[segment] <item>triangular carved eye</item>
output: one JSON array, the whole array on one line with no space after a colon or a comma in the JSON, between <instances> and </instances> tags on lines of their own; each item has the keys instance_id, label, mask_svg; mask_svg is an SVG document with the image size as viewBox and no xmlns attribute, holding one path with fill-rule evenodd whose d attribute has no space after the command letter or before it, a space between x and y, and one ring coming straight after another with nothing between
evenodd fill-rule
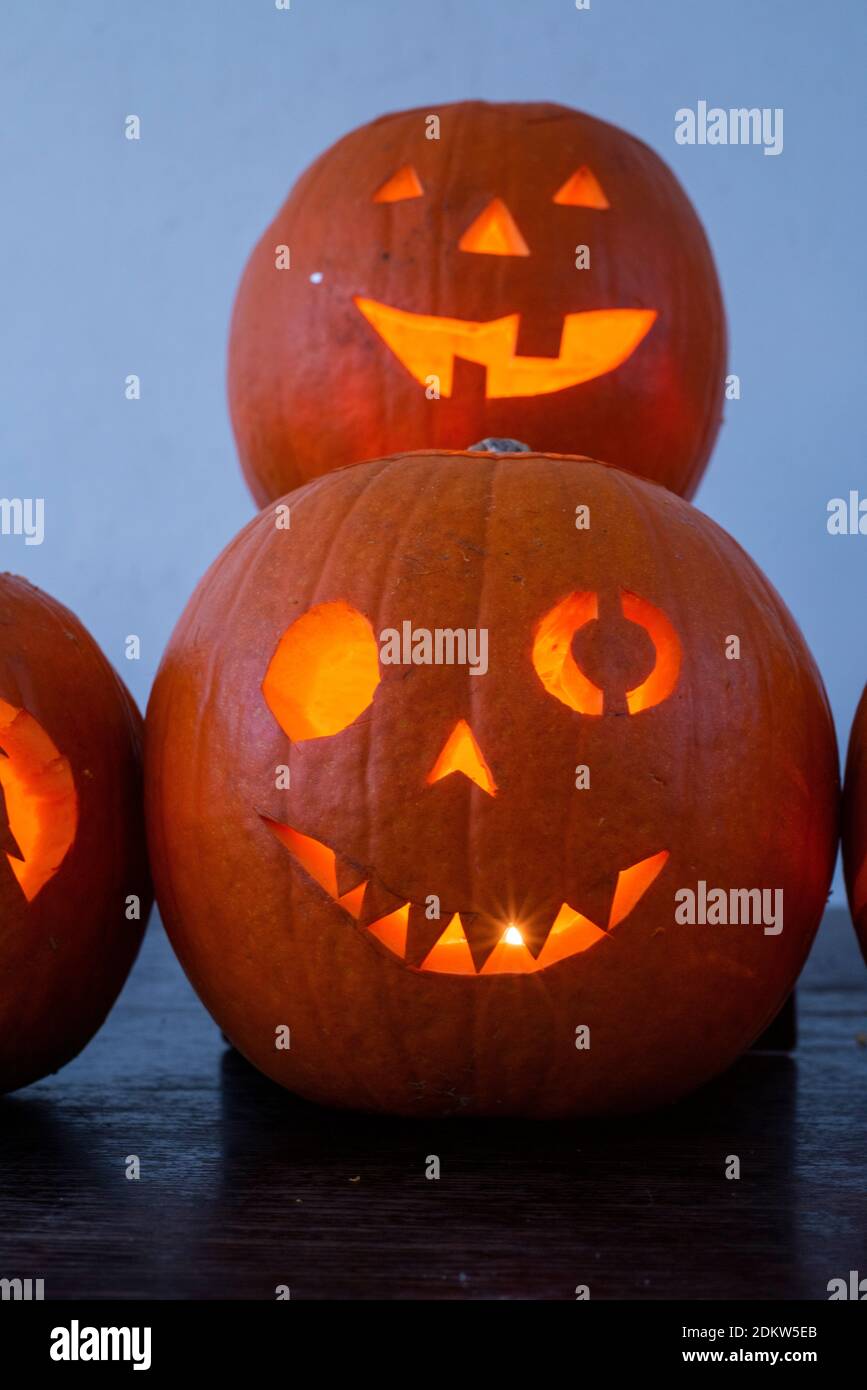
<instances>
[{"instance_id":1,"label":"triangular carved eye","mask_svg":"<svg viewBox=\"0 0 867 1390\"><path fill-rule=\"evenodd\" d=\"M555 204L601 209L608 209L610 205L595 175L587 166L581 166L566 181L555 194L553 200Z\"/></svg>"},{"instance_id":2,"label":"triangular carved eye","mask_svg":"<svg viewBox=\"0 0 867 1390\"><path fill-rule=\"evenodd\" d=\"M424 191L415 169L408 164L403 166L380 186L373 197L373 202L387 203L405 200L423 196Z\"/></svg>"}]
</instances>

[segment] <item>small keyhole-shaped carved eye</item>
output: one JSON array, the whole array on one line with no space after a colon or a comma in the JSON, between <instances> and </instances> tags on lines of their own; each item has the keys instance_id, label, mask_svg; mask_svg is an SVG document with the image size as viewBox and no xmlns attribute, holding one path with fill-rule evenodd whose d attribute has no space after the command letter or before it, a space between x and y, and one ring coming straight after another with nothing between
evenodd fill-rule
<instances>
[{"instance_id":1,"label":"small keyhole-shaped carved eye","mask_svg":"<svg viewBox=\"0 0 867 1390\"><path fill-rule=\"evenodd\" d=\"M671 694L677 682L681 663L681 643L669 619L654 605L636 595L623 591L619 595L621 617L617 615L607 622L600 620L598 596L593 592L573 593L556 605L541 619L534 637L532 656L533 666L546 691L576 712L597 716L609 711L636 714L659 704Z\"/></svg>"}]
</instances>

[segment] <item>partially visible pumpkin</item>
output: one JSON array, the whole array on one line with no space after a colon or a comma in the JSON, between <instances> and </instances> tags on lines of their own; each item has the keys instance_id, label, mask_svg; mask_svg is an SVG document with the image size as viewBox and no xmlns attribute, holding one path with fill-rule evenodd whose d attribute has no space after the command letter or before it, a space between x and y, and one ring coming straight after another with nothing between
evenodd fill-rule
<instances>
[{"instance_id":1,"label":"partially visible pumpkin","mask_svg":"<svg viewBox=\"0 0 867 1390\"><path fill-rule=\"evenodd\" d=\"M855 714L849 741L843 799L843 859L850 909L863 954L867 960L867 688L866 686Z\"/></svg>"},{"instance_id":2,"label":"partially visible pumpkin","mask_svg":"<svg viewBox=\"0 0 867 1390\"><path fill-rule=\"evenodd\" d=\"M675 1098L726 1067L771 1021L796 979L822 914L836 850L839 785L834 731L819 673L783 601L742 549L708 518L660 486L587 459L473 452L399 455L326 474L262 513L231 542L200 584L167 646L147 715L147 806L153 870L166 928L191 981L229 1039L270 1078L317 1102L410 1114L475 1113L548 1116L638 1109ZM678 922L676 893L703 883L726 892L783 891L783 929L767 935L762 924L688 925Z\"/></svg>"},{"instance_id":3,"label":"partially visible pumpkin","mask_svg":"<svg viewBox=\"0 0 867 1390\"><path fill-rule=\"evenodd\" d=\"M530 439L541 450L586 454L637 471L688 497L695 491L720 425L726 356L725 320L713 257L692 203L663 159L629 133L589 115L555 104L465 102L387 115L346 135L304 172L252 253L237 295L230 336L228 384L232 419L247 482L260 505L341 464L410 449L464 448L469 440L498 435Z\"/></svg>"},{"instance_id":4,"label":"partially visible pumpkin","mask_svg":"<svg viewBox=\"0 0 867 1390\"><path fill-rule=\"evenodd\" d=\"M141 797L141 717L127 690L81 623L56 601L21 578L0 574L0 1092L23 1087L62 1067L82 1049L102 1023L125 980L137 951L152 902L145 854Z\"/></svg>"}]
</instances>

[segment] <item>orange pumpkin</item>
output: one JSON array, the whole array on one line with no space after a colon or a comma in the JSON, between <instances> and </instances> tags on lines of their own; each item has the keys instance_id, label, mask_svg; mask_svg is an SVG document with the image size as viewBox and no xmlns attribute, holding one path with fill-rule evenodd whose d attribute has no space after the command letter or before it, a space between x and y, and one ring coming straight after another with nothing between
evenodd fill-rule
<instances>
[{"instance_id":1,"label":"orange pumpkin","mask_svg":"<svg viewBox=\"0 0 867 1390\"><path fill-rule=\"evenodd\" d=\"M640 472L689 497L698 483L720 424L726 349L724 314L712 255L695 210L668 166L644 144L612 125L564 106L472 101L438 108L437 126L424 108L390 115L352 132L323 154L302 176L253 252L236 298L229 348L229 393L232 418L246 479L260 505L337 466L406 449L465 447L467 440L495 435L528 438L545 451L582 452Z\"/></svg>"},{"instance_id":2,"label":"orange pumpkin","mask_svg":"<svg viewBox=\"0 0 867 1390\"><path fill-rule=\"evenodd\" d=\"M326 474L262 513L235 538L199 585L168 646L147 711L147 805L153 870L166 927L192 983L226 1034L253 1063L289 1089L323 1103L412 1114L507 1113L546 1116L635 1109L674 1098L724 1068L771 1020L799 973L822 913L835 855L839 790L834 732L821 680L796 625L769 583L731 537L677 496L636 476L581 458L442 452L397 456ZM782 890L785 926L680 924L677 892Z\"/></svg>"},{"instance_id":3,"label":"orange pumpkin","mask_svg":"<svg viewBox=\"0 0 867 1390\"><path fill-rule=\"evenodd\" d=\"M24 580L7 574L0 576L0 960L0 1091L14 1090L59 1069L83 1048L105 1019L135 958L151 903L141 804L141 717L131 697L87 631L68 610Z\"/></svg>"},{"instance_id":4,"label":"orange pumpkin","mask_svg":"<svg viewBox=\"0 0 867 1390\"><path fill-rule=\"evenodd\" d=\"M865 688L855 715L849 742L843 800L843 858L850 909L865 959L867 959L867 686Z\"/></svg>"}]
</instances>

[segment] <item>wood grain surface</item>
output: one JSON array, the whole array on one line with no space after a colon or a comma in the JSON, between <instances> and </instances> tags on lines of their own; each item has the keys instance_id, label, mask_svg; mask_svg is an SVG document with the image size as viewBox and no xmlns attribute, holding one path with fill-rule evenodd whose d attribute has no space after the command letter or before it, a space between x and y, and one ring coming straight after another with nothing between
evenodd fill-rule
<instances>
[{"instance_id":1,"label":"wood grain surface","mask_svg":"<svg viewBox=\"0 0 867 1390\"><path fill-rule=\"evenodd\" d=\"M0 1102L0 1277L44 1277L46 1298L273 1299L277 1285L288 1285L293 1299L573 1299L577 1285L588 1284L592 1298L826 1299L828 1279L867 1269L867 974L846 913L829 911L799 987L799 1040L793 1054L752 1052L696 1096L661 1113L617 1123L415 1122L332 1113L298 1102L262 1078L225 1044L182 975L158 922L153 922L134 973L106 1026L84 1054L61 1073ZM727 1155L741 1158L740 1181L724 1178ZM441 1180L425 1179L426 1157L441 1158ZM129 1155L141 1159L140 1181L125 1177Z\"/></svg>"}]
</instances>

